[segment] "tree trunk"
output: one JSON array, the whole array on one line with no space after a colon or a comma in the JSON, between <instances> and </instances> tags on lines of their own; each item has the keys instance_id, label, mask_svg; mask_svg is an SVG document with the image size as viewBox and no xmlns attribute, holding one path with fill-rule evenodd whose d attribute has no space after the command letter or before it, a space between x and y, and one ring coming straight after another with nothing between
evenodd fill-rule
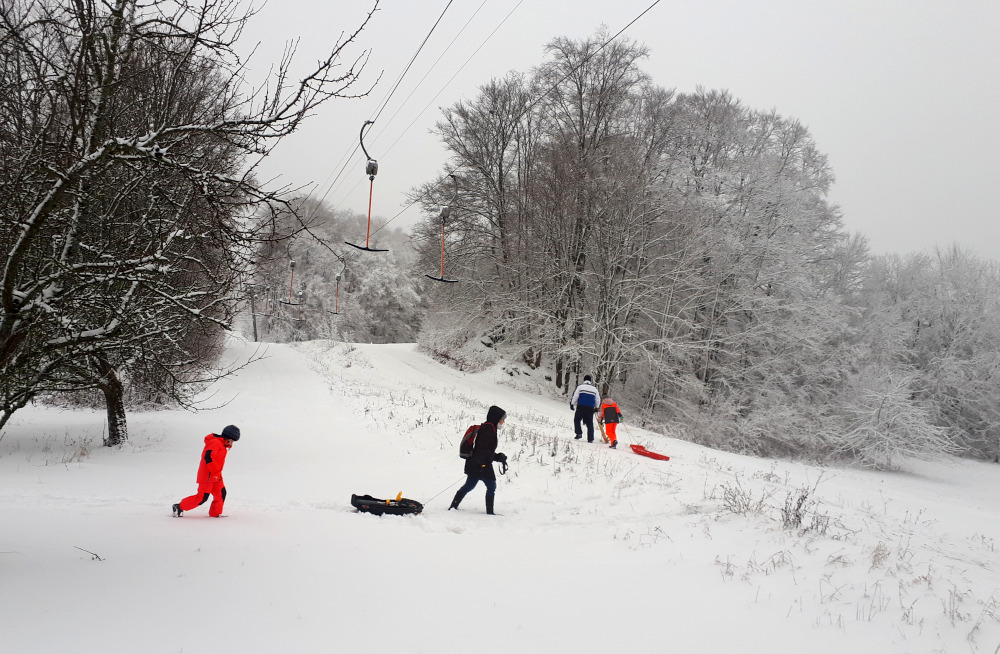
<instances>
[{"instance_id":1,"label":"tree trunk","mask_svg":"<svg viewBox=\"0 0 1000 654\"><path fill-rule=\"evenodd\" d=\"M104 446L110 447L125 443L128 439L128 432L124 402L123 386L112 366L106 361L98 359L97 364L100 375L98 386L104 394L106 402L108 429L107 435L103 442Z\"/></svg>"}]
</instances>

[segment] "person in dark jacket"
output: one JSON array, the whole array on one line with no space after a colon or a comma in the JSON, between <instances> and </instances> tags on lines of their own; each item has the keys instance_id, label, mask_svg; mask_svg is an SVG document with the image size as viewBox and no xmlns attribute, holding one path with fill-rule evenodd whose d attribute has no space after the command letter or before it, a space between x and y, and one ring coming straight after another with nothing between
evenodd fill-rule
<instances>
[{"instance_id":1,"label":"person in dark jacket","mask_svg":"<svg viewBox=\"0 0 1000 654\"><path fill-rule=\"evenodd\" d=\"M220 517L222 512L227 492L222 475L227 454L233 443L241 437L239 428L230 424L218 435L213 433L206 436L196 479L198 486L197 492L172 505L173 515L180 518L184 511L189 511L206 502L210 496L214 498L208 510L211 517Z\"/></svg>"},{"instance_id":2,"label":"person in dark jacket","mask_svg":"<svg viewBox=\"0 0 1000 654\"><path fill-rule=\"evenodd\" d=\"M482 480L486 487L486 513L494 516L494 499L496 488L496 477L492 462L501 462L502 472L506 469L506 454L496 452L498 444L497 430L504 424L506 412L497 406L491 406L488 411L486 421L479 427L471 454L465 461L464 471L467 476L466 482L456 493L448 510L457 509L463 498Z\"/></svg>"}]
</instances>

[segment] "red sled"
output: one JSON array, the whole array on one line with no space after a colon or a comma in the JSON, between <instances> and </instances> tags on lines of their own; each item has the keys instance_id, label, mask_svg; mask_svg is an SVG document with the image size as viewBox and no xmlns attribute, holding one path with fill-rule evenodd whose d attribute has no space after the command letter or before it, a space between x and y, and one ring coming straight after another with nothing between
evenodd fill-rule
<instances>
[{"instance_id":1,"label":"red sled","mask_svg":"<svg viewBox=\"0 0 1000 654\"><path fill-rule=\"evenodd\" d=\"M659 460L667 461L671 460L669 456L660 454L649 450L641 445L631 444L630 447L636 453L647 457Z\"/></svg>"}]
</instances>

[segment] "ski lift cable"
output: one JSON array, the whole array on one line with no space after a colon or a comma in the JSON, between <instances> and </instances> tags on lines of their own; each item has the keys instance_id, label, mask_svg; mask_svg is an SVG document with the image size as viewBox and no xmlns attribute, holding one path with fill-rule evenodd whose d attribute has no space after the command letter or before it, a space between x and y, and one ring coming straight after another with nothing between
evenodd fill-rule
<instances>
[{"instance_id":1,"label":"ski lift cable","mask_svg":"<svg viewBox=\"0 0 1000 654\"><path fill-rule=\"evenodd\" d=\"M524 0L520 0L481 43L476 49L455 72L423 108L420 112L418 112L410 123L390 145L387 149L386 153L390 152L400 139L408 133L420 116L424 114L427 110L459 74L507 21L519 7L523 4ZM427 194L422 194L406 205L394 216L373 232L376 234L383 228L392 222L412 206L422 199ZM466 22L466 26L463 26L462 31L470 24ZM390 120L398 114L398 110ZM355 186L360 184L360 180ZM479 9L475 12L478 13Z\"/></svg>"},{"instance_id":2,"label":"ski lift cable","mask_svg":"<svg viewBox=\"0 0 1000 654\"><path fill-rule=\"evenodd\" d=\"M382 102L381 105L372 121L373 123L381 115L392 96L397 90L416 59L430 38L455 0L450 0L439 16L437 20L431 28L403 71L397 79L395 84ZM336 185L354 154L357 152L358 146L355 146L346 157L342 157L343 165L329 185L328 189L324 192L317 205L318 206L323 202Z\"/></svg>"},{"instance_id":3,"label":"ski lift cable","mask_svg":"<svg viewBox=\"0 0 1000 654\"><path fill-rule=\"evenodd\" d=\"M656 0L623 27L614 35L607 40L603 44L560 79L556 81L553 85L540 94L535 100L525 106L518 116L514 120L519 120L523 115L540 102L561 83L587 63L601 51L609 45L634 24L663 0ZM376 234L382 229L386 227L415 204L421 200L426 196L426 192L425 192L407 204L394 216L389 220L385 222L382 226L375 230L374 234ZM498 25L497 29L509 18L510 14ZM521 3L519 3L511 12L511 13L519 7ZM421 115L427 108L426 106L421 112ZM454 74L457 76L461 69ZM390 148L396 144L395 140ZM444 88L440 91L443 92ZM483 44L485 46L485 40Z\"/></svg>"},{"instance_id":4,"label":"ski lift cable","mask_svg":"<svg viewBox=\"0 0 1000 654\"><path fill-rule=\"evenodd\" d=\"M448 80L389 146L385 153L390 152L403 136L409 133L415 123L454 80L479 52L492 38L522 4L525 0L520 1L515 5ZM338 163L340 168L317 204L318 207L337 186L350 161L359 149L356 144L349 155L344 155ZM380 116L406 73L450 6L451 2L445 9L411 60L407 68L399 77L392 91L382 102L382 107L376 115L376 119ZM452 40L446 49L431 66L417 85L417 88L438 64L458 38L466 29L485 4L487 0L484 0ZM405 100L396 111L388 120L385 127L376 135L376 139L382 135L387 127L396 117L405 105ZM345 201L361 183L360 178L344 195ZM395 219L416 202L412 202L389 221ZM344 203L343 199L334 206L334 211ZM408 100L415 91L416 87L407 98ZM380 228L375 233L379 232Z\"/></svg>"},{"instance_id":5,"label":"ski lift cable","mask_svg":"<svg viewBox=\"0 0 1000 654\"><path fill-rule=\"evenodd\" d=\"M660 0L655 0L651 4L617 32L592 53L571 70L558 80L549 88L543 92L533 101L527 104L516 118L516 120L520 119L523 115L540 102L552 91L560 84L573 74L621 35L662 1ZM434 97L435 100L444 89L485 44L506 21L510 16L524 2L521 0L508 14L494 30L484 41L455 74ZM377 228L372 235L376 234L391 223L426 196L425 192L402 207L394 216ZM390 150L398 142L402 135L408 132L412 125L416 121L416 117L403 133L389 147ZM440 17L424 41L425 43L440 21ZM331 187L323 196L320 202L324 201L332 188L332 184ZM433 99L417 116L421 115L433 101ZM339 178L346 166L346 162L337 176ZM351 151L351 157L357 151L358 145ZM393 90L397 88L402 79L402 74ZM360 179L352 189L357 187L360 183ZM451 2L447 5L445 11L450 7ZM416 53L410 63L416 58ZM409 64L406 70L408 71L410 66ZM441 13L443 18L444 12ZM337 208L341 205L338 203Z\"/></svg>"},{"instance_id":6,"label":"ski lift cable","mask_svg":"<svg viewBox=\"0 0 1000 654\"><path fill-rule=\"evenodd\" d=\"M318 210L318 207L325 201L327 197L334 189L347 167L359 148L356 143L354 147L344 154L337 165L340 167L335 176L331 174L325 182L324 180L324 185L328 184L327 189L319 199L314 210ZM354 188L361 182L358 181ZM335 208L339 207L339 203Z\"/></svg>"},{"instance_id":7,"label":"ski lift cable","mask_svg":"<svg viewBox=\"0 0 1000 654\"><path fill-rule=\"evenodd\" d=\"M527 112L540 102L563 82L585 65L594 57L614 41L628 29L663 0L655 0L649 6L602 44L598 48L541 94L532 102L526 105L522 111L514 118L515 122L525 115Z\"/></svg>"},{"instance_id":8,"label":"ski lift cable","mask_svg":"<svg viewBox=\"0 0 1000 654\"><path fill-rule=\"evenodd\" d=\"M449 44L429 68L402 102L374 139L380 138L385 129L396 117L417 90L441 61L458 39L465 31L485 5L488 0L484 0L456 34ZM445 84L424 108L416 116L399 137L386 149L387 154L396 143L413 125L419 117L451 82L478 52L506 20L506 17L468 58L465 62ZM520 0L519 5L525 0Z\"/></svg>"},{"instance_id":9,"label":"ski lift cable","mask_svg":"<svg viewBox=\"0 0 1000 654\"><path fill-rule=\"evenodd\" d=\"M396 138L385 151L387 155L400 140L409 133L415 123L454 80L459 74L507 21L514 12L523 4L524 0L520 0L496 26L465 61L444 84L425 106L418 112L407 126ZM445 50L431 66L417 85L387 122L385 127L375 136L376 140L382 135L387 127L396 117L419 86L437 65L462 33L466 30L472 21L486 3L486 0L481 4L452 40ZM350 190L344 195L345 200L362 183L359 179ZM411 202L404 207L402 211L391 219L389 223L415 203ZM344 200L342 200L335 205L334 210L340 207ZM353 157L357 147L351 153ZM323 195L324 199L330 191ZM375 233L379 232L380 228Z\"/></svg>"},{"instance_id":10,"label":"ski lift cable","mask_svg":"<svg viewBox=\"0 0 1000 654\"><path fill-rule=\"evenodd\" d=\"M426 111L451 83L471 61L486 44L506 22L515 11L523 4L524 0L520 0L514 7L481 43L440 89L414 118L407 127L386 150L387 154L396 145L401 138L407 134L414 124Z\"/></svg>"},{"instance_id":11,"label":"ski lift cable","mask_svg":"<svg viewBox=\"0 0 1000 654\"><path fill-rule=\"evenodd\" d=\"M418 56L428 41L430 37L439 25L445 14L453 3L455 0L450 0L416 51L413 55L405 68L400 74L392 88L381 102L379 108L374 117L368 123L374 123L379 118L412 66ZM321 204L336 185L351 159L358 149L357 144L350 152L349 156L342 157L343 165L338 172L336 176L330 184L330 186L320 200ZM436 61L428 71L427 75L437 63ZM359 180L351 190L357 187L360 182ZM455 36L456 40L458 35ZM339 207L339 202L337 206Z\"/></svg>"},{"instance_id":12,"label":"ski lift cable","mask_svg":"<svg viewBox=\"0 0 1000 654\"><path fill-rule=\"evenodd\" d=\"M520 0L491 32L439 90L391 144L387 149L386 153L390 152L393 148L412 128L415 123L426 111L476 55L506 22L515 11L523 4L524 0ZM442 54L427 71L421 81L434 69L458 38L466 29L485 4L485 0L460 30ZM362 181L358 180L344 196L346 200L355 191ZM400 108L388 119L387 124L392 122L406 103L405 99ZM395 219L416 202L410 202L396 215L389 222ZM326 192L321 200L321 203L333 188L331 185L331 189ZM334 210L338 209L344 200L342 200L335 205ZM378 138L385 131L384 127L375 138ZM356 145L350 156L358 150ZM343 171L343 167L338 174L338 178ZM416 89L406 98L408 100ZM381 230L380 226L375 233Z\"/></svg>"},{"instance_id":13,"label":"ski lift cable","mask_svg":"<svg viewBox=\"0 0 1000 654\"><path fill-rule=\"evenodd\" d=\"M369 122L373 123L377 121L414 63L452 4L455 0L450 0L428 33L409 61L407 65L397 79L394 85L385 98L381 101L380 106L375 115ZM358 146L355 146L351 152L351 157L357 151ZM347 162L338 174L338 178L342 174Z\"/></svg>"},{"instance_id":14,"label":"ski lift cable","mask_svg":"<svg viewBox=\"0 0 1000 654\"><path fill-rule=\"evenodd\" d=\"M454 0L449 1L415 53L404 70L400 75L395 85L383 102L381 107L375 116L372 120L373 122L378 119L381 114L384 110L392 96L396 91L404 78L412 66L417 57L420 53L452 4Z\"/></svg>"},{"instance_id":15,"label":"ski lift cable","mask_svg":"<svg viewBox=\"0 0 1000 654\"><path fill-rule=\"evenodd\" d=\"M354 33L350 35L342 45L352 42L370 21L373 15L378 8L380 0L376 0L373 6L367 13L367 15L362 24ZM312 197L316 190L320 188L328 182L329 177L320 185L312 185L312 186L303 201L307 201ZM251 171L257 168L263 161L267 154L265 153L259 158L257 162L250 167ZM315 208L304 221L306 222L315 214ZM371 52L369 49L363 58L367 61L367 55ZM376 85L381 77L381 73L376 79ZM336 45L341 45L339 36ZM304 184L301 189L311 184ZM286 55L291 55L291 52L286 52ZM344 37L342 32L341 37Z\"/></svg>"}]
</instances>

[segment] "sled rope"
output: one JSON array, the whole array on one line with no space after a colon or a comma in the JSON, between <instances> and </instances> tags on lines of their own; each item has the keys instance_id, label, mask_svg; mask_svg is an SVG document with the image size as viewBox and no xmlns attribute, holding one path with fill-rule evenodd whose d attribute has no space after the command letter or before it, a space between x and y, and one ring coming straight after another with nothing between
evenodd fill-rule
<instances>
[{"instance_id":1,"label":"sled rope","mask_svg":"<svg viewBox=\"0 0 1000 654\"><path fill-rule=\"evenodd\" d=\"M425 506L442 494L464 479L464 476L460 477L443 489L438 493L429 499L422 503L425 505Z\"/></svg>"}]
</instances>

